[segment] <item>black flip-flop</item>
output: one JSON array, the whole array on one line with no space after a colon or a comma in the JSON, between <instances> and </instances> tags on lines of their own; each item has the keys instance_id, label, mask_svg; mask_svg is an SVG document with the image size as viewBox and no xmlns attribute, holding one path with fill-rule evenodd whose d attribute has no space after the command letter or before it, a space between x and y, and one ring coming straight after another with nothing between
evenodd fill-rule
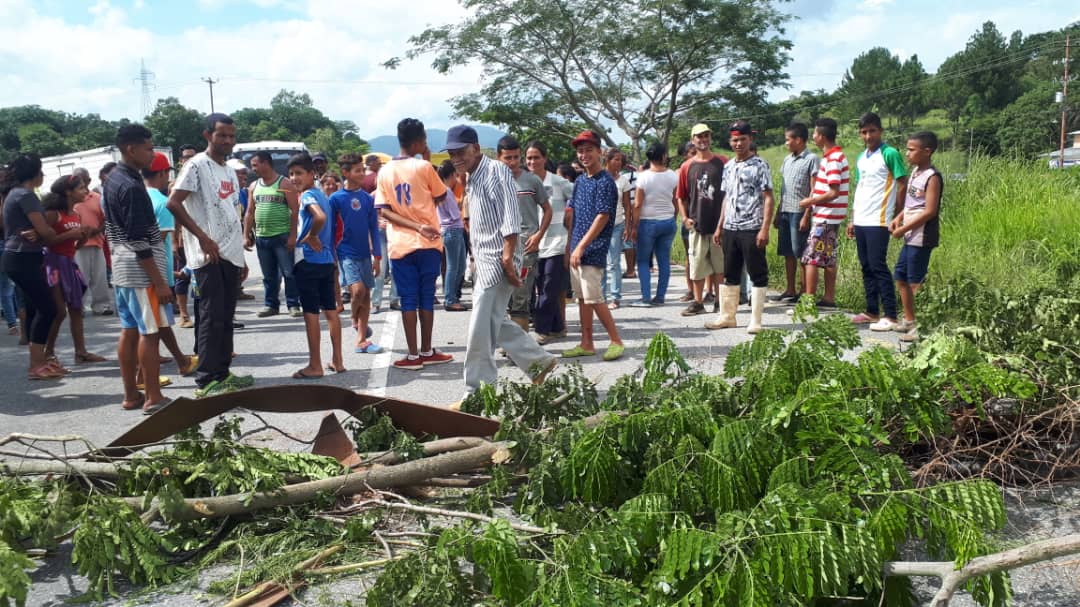
<instances>
[{"instance_id":1,"label":"black flip-flop","mask_svg":"<svg viewBox=\"0 0 1080 607\"><path fill-rule=\"evenodd\" d=\"M313 375L309 375L303 372L303 369L302 369L295 372L292 376L293 379L313 380L322 379L325 375L319 375L317 376Z\"/></svg>"}]
</instances>

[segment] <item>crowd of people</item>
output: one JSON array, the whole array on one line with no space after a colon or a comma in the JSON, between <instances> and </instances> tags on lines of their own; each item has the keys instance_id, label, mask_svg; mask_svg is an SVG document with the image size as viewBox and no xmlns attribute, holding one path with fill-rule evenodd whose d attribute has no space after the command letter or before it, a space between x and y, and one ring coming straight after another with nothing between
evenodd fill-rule
<instances>
[{"instance_id":1,"label":"crowd of people","mask_svg":"<svg viewBox=\"0 0 1080 607\"><path fill-rule=\"evenodd\" d=\"M750 304L749 334L761 331L764 303L794 304L803 294L816 298L819 309L835 308L840 225L855 242L866 296L865 309L851 318L875 331L899 331L903 340L917 340L913 297L926 278L931 250L938 245L942 178L931 162L938 140L928 131L910 136L902 153L882 141L881 118L869 112L858 123L864 145L853 170L837 141L837 122L828 118L787 127L779 197L767 162L757 154L751 124L740 119L726 128L732 158L714 153L712 127L698 123L678 153L677 171L664 144L651 144L640 167L590 129L573 138L574 163L555 163L543 142L502 137L492 158L482 152L476 130L464 124L450 128L444 150L450 159L435 167L422 122L409 118L398 123L399 154L384 165L376 155L343 154L332 171L326 155L300 153L287 160L287 175L279 175L268 152L257 152L247 165L231 157L237 130L230 116L214 112L205 119L203 152L185 145L175 170L169 157L153 150L153 134L140 124L124 125L115 136L121 159L102 168L98 192L85 169L57 179L40 198L43 177L40 158L21 154L0 173L4 236L0 296L10 333L20 334L28 349L28 379L57 380L69 373L56 356L56 341L66 318L79 365L106 360L86 347L83 313L117 314L121 329L117 348L126 408L152 413L171 402L160 390L170 379L159 375L164 344L183 375L195 375L197 398L251 387L255 378L233 373L235 313L248 272L244 250L255 250L263 279L262 319L282 314L282 295L289 317L304 319L309 362L291 376L304 381L346 371L341 314L351 321L353 354L381 353L368 320L381 312L386 280L391 280L389 308L401 313L407 347L392 367L411 371L454 360L432 343L435 309L470 313L463 382L463 397L497 379L496 355L503 354L538 384L554 369L558 358L543 347L567 335L566 302L576 299L579 315L577 343L560 354L563 359L597 355L594 316L606 333L605 362L622 358L625 350L613 312L622 306L622 279L639 279L641 296L630 307L665 306L671 274L671 250L680 225L688 262L684 317L712 312L705 329L735 328L739 303ZM785 290L770 297L767 246L775 226L785 270ZM194 328L194 354L184 354L171 327ZM892 274L885 258L891 237L905 242ZM320 353L324 319L332 357L325 366ZM824 269L823 294L817 299L818 269ZM471 303L462 297L471 285Z\"/></svg>"}]
</instances>

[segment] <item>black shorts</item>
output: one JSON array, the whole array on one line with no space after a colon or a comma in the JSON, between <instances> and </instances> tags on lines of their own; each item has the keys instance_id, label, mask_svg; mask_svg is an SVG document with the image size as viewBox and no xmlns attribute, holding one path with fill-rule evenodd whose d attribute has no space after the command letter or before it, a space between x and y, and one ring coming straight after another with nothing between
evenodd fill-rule
<instances>
[{"instance_id":1,"label":"black shorts","mask_svg":"<svg viewBox=\"0 0 1080 607\"><path fill-rule=\"evenodd\" d=\"M294 268L294 275L299 293L299 297L302 309L305 314L319 314L321 310L337 310L336 293L336 287L334 277L336 265L332 263L328 264L317 264L301 261Z\"/></svg>"}]
</instances>

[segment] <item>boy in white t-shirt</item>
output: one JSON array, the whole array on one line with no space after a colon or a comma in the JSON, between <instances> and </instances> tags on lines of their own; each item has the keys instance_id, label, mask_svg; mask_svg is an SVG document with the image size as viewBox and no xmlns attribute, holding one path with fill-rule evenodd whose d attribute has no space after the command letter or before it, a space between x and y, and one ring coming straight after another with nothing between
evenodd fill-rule
<instances>
[{"instance_id":1,"label":"boy in white t-shirt","mask_svg":"<svg viewBox=\"0 0 1080 607\"><path fill-rule=\"evenodd\" d=\"M866 300L866 311L853 316L852 321L858 324L869 324L870 329L876 331L892 331L897 323L897 305L892 276L886 260L890 237L889 224L902 209L904 197L898 193L906 191L908 178L903 158L896 149L882 141L883 132L880 117L870 111L861 117L859 123L860 135L867 148L858 158L855 176L856 186L852 207L852 219L846 230L848 238L856 240L858 256L862 269L863 283Z\"/></svg>"}]
</instances>

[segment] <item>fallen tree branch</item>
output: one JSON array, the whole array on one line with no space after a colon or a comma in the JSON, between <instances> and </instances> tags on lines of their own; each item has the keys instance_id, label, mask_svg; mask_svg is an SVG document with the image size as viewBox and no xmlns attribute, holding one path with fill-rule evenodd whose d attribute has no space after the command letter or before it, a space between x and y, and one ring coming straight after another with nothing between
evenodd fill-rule
<instances>
[{"instance_id":1,"label":"fallen tree branch","mask_svg":"<svg viewBox=\"0 0 1080 607\"><path fill-rule=\"evenodd\" d=\"M263 598L263 595L269 592L279 592L284 589L283 582L269 581L258 585L251 590L227 603L224 607L245 607L254 603L258 600ZM302 574L304 570L313 568L327 558L344 549L343 545L337 544L322 551L318 554L300 563L295 567L290 575L290 579Z\"/></svg>"},{"instance_id":2,"label":"fallen tree branch","mask_svg":"<svg viewBox=\"0 0 1080 607\"><path fill-rule=\"evenodd\" d=\"M57 461L51 457L49 461L40 461L36 460L16 462L0 461L0 475L13 476L33 476L59 474L66 474L74 472L90 477L114 480L119 478L119 468L114 463L91 462Z\"/></svg>"},{"instance_id":3,"label":"fallen tree branch","mask_svg":"<svg viewBox=\"0 0 1080 607\"><path fill-rule=\"evenodd\" d=\"M403 554L392 558L381 559L351 564L319 568L311 569L303 572L305 576L331 575L347 573L363 569L384 566L405 557Z\"/></svg>"},{"instance_id":4,"label":"fallen tree branch","mask_svg":"<svg viewBox=\"0 0 1080 607\"><path fill-rule=\"evenodd\" d=\"M489 443L485 439L474 437L452 437L454 438L439 439L427 442L421 444L424 457L445 453L459 451ZM375 463L386 465L398 464L403 461L401 456L398 452L391 450L363 453L358 454L362 461L360 465L369 465Z\"/></svg>"},{"instance_id":5,"label":"fallen tree branch","mask_svg":"<svg viewBox=\"0 0 1080 607\"><path fill-rule=\"evenodd\" d=\"M387 466L329 478L284 486L275 492L262 492L254 494L233 494L224 496L186 499L171 512L171 518L178 521L220 517L248 513L263 509L297 504L313 500L322 495L348 496L371 489L382 489L419 485L429 478L446 476L504 462L509 458L509 449L515 444L511 442L487 443L461 451L442 454L393 466ZM123 500L138 512L143 512L147 507L142 497L128 497Z\"/></svg>"},{"instance_id":6,"label":"fallen tree branch","mask_svg":"<svg viewBox=\"0 0 1080 607\"><path fill-rule=\"evenodd\" d=\"M1013 569L1067 555L1080 553L1080 534L1072 534L1063 537L1040 541L997 553L974 558L961 568L957 568L954 562L894 562L886 563L883 574L887 577L909 577L916 576L937 577L943 580L929 607L948 607L949 602L956 591L972 578Z\"/></svg>"},{"instance_id":7,"label":"fallen tree branch","mask_svg":"<svg viewBox=\"0 0 1080 607\"><path fill-rule=\"evenodd\" d=\"M472 520L482 522L492 522L503 519L470 512L415 505L409 503L389 502L382 500L365 500L355 505L337 512L341 514L351 513L371 506L393 510L401 510L414 513ZM528 525L519 524L507 521L511 528L524 533L549 535L562 533L556 531Z\"/></svg>"}]
</instances>

